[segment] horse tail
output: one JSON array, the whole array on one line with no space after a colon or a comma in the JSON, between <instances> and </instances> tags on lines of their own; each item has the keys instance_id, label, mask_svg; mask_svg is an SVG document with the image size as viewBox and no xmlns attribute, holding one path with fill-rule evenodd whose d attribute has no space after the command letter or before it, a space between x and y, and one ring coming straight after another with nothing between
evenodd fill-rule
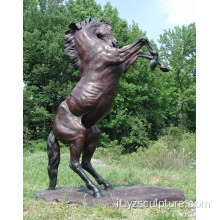
<instances>
[{"instance_id":1,"label":"horse tail","mask_svg":"<svg viewBox=\"0 0 220 220\"><path fill-rule=\"evenodd\" d=\"M48 165L48 173L50 181L48 190L49 189L51 190L55 189L57 181L58 169L58 168L60 161L60 147L58 141L55 137L53 133L53 131L51 131L48 137L47 143L47 147L48 159L49 160Z\"/></svg>"}]
</instances>

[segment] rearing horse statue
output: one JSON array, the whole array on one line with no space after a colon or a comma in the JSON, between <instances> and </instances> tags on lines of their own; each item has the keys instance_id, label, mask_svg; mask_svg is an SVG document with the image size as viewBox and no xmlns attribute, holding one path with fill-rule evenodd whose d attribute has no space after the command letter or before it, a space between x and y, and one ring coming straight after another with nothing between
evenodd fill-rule
<instances>
[{"instance_id":1,"label":"rearing horse statue","mask_svg":"<svg viewBox=\"0 0 220 220\"><path fill-rule=\"evenodd\" d=\"M58 140L70 146L70 168L80 176L86 184L87 188L93 190L93 196L96 198L102 197L102 193L88 177L83 169L89 172L99 184L103 184L105 190L113 190L112 185L102 178L94 169L91 164L91 159L100 137L100 131L96 124L106 116L112 107L116 94L117 86L121 75L126 72L138 57L142 57L151 60L150 66L152 70L159 64L162 71L166 72L170 70L158 59L158 54L146 37L141 37L133 43L125 46L119 49L117 40L114 35L111 25L103 19L101 20L92 18L88 18L84 21L76 23L70 22L69 29L64 35L65 43L65 52L72 61L75 68L80 70L81 74L81 79L66 98L60 105L54 120L53 129L49 135L47 143L47 149L49 161L48 166L48 173L50 180L49 189L53 190L56 186L59 162L60 162L60 150ZM146 46L150 52L151 56L138 50L143 46ZM79 161L82 153L82 162Z\"/></svg>"}]
</instances>

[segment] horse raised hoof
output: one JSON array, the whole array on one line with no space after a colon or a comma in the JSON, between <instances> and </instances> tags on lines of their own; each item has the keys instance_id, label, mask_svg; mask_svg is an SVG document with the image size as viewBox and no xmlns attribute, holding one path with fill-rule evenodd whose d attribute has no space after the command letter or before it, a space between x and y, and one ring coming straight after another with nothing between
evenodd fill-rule
<instances>
[{"instance_id":1,"label":"horse raised hoof","mask_svg":"<svg viewBox=\"0 0 220 220\"><path fill-rule=\"evenodd\" d=\"M153 59L152 61L151 59L150 66L151 70L153 71L156 67L158 62L156 61L158 60Z\"/></svg>"},{"instance_id":2,"label":"horse raised hoof","mask_svg":"<svg viewBox=\"0 0 220 220\"><path fill-rule=\"evenodd\" d=\"M164 72L169 72L169 68L164 64L162 63L161 67L160 65L160 70Z\"/></svg>"}]
</instances>

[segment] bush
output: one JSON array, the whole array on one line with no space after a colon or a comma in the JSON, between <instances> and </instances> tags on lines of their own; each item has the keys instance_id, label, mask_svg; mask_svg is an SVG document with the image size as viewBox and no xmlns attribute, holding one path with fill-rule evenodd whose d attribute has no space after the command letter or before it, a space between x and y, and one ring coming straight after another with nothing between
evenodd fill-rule
<instances>
[{"instance_id":1,"label":"bush","mask_svg":"<svg viewBox=\"0 0 220 220\"><path fill-rule=\"evenodd\" d=\"M122 160L128 161L129 157L129 162L138 166L142 168L149 167L147 168L166 169L176 169L181 167L190 165L196 158L196 141L195 134L188 133L183 131L182 135L175 136L170 134L160 137L159 140L149 142L149 148L143 148L141 147L136 150L138 151L133 153L125 156Z\"/></svg>"},{"instance_id":2,"label":"bush","mask_svg":"<svg viewBox=\"0 0 220 220\"><path fill-rule=\"evenodd\" d=\"M187 155L191 158L195 160L196 158L196 135L192 133L184 133L182 136L182 140L180 141L180 145L185 151Z\"/></svg>"},{"instance_id":3,"label":"bush","mask_svg":"<svg viewBox=\"0 0 220 220\"><path fill-rule=\"evenodd\" d=\"M43 139L39 139L37 140L32 140L24 141L23 147L25 151L35 152L38 151L46 151L47 149L47 141Z\"/></svg>"},{"instance_id":4,"label":"bush","mask_svg":"<svg viewBox=\"0 0 220 220\"><path fill-rule=\"evenodd\" d=\"M28 151L32 153L37 151L41 151L46 152L47 150L47 140L43 139L39 139L37 140L25 140L23 144L23 147L24 151ZM60 142L59 141L60 148L62 148L66 146L67 145L65 145Z\"/></svg>"},{"instance_id":5,"label":"bush","mask_svg":"<svg viewBox=\"0 0 220 220\"><path fill-rule=\"evenodd\" d=\"M175 136L170 134L167 135L162 137L157 141L151 144L148 149L146 155L148 158L149 164L151 167L160 168L178 168L182 166L186 166L190 164L192 161L196 159L196 141L195 134L194 134L183 132L182 136L179 134Z\"/></svg>"},{"instance_id":6,"label":"bush","mask_svg":"<svg viewBox=\"0 0 220 220\"><path fill-rule=\"evenodd\" d=\"M155 144L150 145L148 150L146 152L146 156L148 164L148 166L156 168L169 168L171 164L170 163L170 159L171 155L170 155L171 153L168 148L168 144L165 142L161 140L159 140L154 143Z\"/></svg>"},{"instance_id":7,"label":"bush","mask_svg":"<svg viewBox=\"0 0 220 220\"><path fill-rule=\"evenodd\" d=\"M174 126L169 126L171 127L164 128L162 131L162 137L160 138L172 138L176 140L180 140L178 141L182 140L183 130L179 128Z\"/></svg>"}]
</instances>

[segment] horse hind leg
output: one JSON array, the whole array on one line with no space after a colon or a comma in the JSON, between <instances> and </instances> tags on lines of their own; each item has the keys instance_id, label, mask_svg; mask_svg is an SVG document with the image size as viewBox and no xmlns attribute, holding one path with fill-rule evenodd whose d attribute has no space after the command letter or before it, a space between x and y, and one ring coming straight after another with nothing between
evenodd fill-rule
<instances>
[{"instance_id":1,"label":"horse hind leg","mask_svg":"<svg viewBox=\"0 0 220 220\"><path fill-rule=\"evenodd\" d=\"M91 159L94 152L96 148L100 135L100 131L99 129L96 125L87 130L87 136L85 142L83 153L82 162L81 164L83 169L84 169L90 173L95 179L98 183L99 185L103 184L106 191L107 190L113 190L113 186L101 177L94 169L91 164Z\"/></svg>"},{"instance_id":2,"label":"horse hind leg","mask_svg":"<svg viewBox=\"0 0 220 220\"><path fill-rule=\"evenodd\" d=\"M53 133L53 131L52 130L48 137L47 143L47 147L48 159L49 160L48 165L48 173L50 181L49 184L49 188L47 189L51 190L55 189L57 181L58 169L58 168L60 161L60 147L58 141L55 137Z\"/></svg>"},{"instance_id":3,"label":"horse hind leg","mask_svg":"<svg viewBox=\"0 0 220 220\"><path fill-rule=\"evenodd\" d=\"M82 152L84 145L85 137L86 133L86 129L83 127L81 126L77 128L77 132L75 129L73 137L75 139L71 142L70 147L70 157L71 157L69 166L73 171L77 173L86 184L87 188L93 190L93 196L94 198L98 198L103 197L103 195L102 193L87 176L82 168L81 164L79 162L80 156Z\"/></svg>"}]
</instances>

